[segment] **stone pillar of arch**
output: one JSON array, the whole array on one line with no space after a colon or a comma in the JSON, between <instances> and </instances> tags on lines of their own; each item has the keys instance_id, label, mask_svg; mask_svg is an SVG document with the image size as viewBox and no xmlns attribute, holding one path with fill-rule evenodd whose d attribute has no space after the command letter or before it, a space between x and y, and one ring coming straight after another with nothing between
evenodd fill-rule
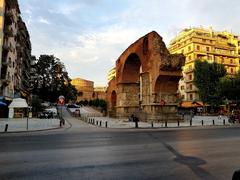
<instances>
[{"instance_id":1,"label":"stone pillar of arch","mask_svg":"<svg viewBox=\"0 0 240 180\"><path fill-rule=\"evenodd\" d=\"M139 57L136 53L133 53L128 56L127 57L123 65L121 81L117 83L117 95L118 99L117 104L117 113L118 117L127 117L136 112L139 111L140 107L140 87L141 81L140 83L141 69L141 61Z\"/></svg>"}]
</instances>

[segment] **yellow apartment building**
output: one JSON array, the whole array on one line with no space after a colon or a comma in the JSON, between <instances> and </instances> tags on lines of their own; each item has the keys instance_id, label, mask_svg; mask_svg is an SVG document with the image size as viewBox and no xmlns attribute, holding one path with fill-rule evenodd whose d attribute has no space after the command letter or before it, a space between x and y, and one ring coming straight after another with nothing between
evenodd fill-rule
<instances>
[{"instance_id":1,"label":"yellow apartment building","mask_svg":"<svg viewBox=\"0 0 240 180\"><path fill-rule=\"evenodd\" d=\"M177 53L181 53L185 55L186 59L185 64L183 68L183 77L179 83L179 92L183 101L199 101L198 89L194 86L193 82L194 76L193 72L195 59L199 59L206 60L211 63L212 62L220 63L224 65L227 71L228 75L234 76L239 69L240 40L239 36L233 34L225 31L221 32L214 31L212 28L208 29L200 28L189 28L182 31L171 41L168 50L173 54Z\"/></svg>"},{"instance_id":2,"label":"yellow apartment building","mask_svg":"<svg viewBox=\"0 0 240 180\"><path fill-rule=\"evenodd\" d=\"M112 79L116 77L116 68L115 67L110 70L108 72L107 76L108 82L112 80Z\"/></svg>"}]
</instances>

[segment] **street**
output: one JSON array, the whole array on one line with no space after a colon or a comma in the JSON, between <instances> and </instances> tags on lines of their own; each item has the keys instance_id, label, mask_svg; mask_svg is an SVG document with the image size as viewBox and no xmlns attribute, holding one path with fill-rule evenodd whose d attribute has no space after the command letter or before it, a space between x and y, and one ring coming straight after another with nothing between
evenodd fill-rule
<instances>
[{"instance_id":1,"label":"street","mask_svg":"<svg viewBox=\"0 0 240 180\"><path fill-rule=\"evenodd\" d=\"M149 129L108 129L91 126L81 121L71 118L64 110L64 116L71 123L71 127L64 129L31 133L5 134L0 134L0 179L22 179L26 180L39 179L122 179L208 179L231 179L233 172L240 168L239 162L240 162L239 150L240 146L240 132L238 127L223 127L168 129L153 130Z\"/></svg>"}]
</instances>

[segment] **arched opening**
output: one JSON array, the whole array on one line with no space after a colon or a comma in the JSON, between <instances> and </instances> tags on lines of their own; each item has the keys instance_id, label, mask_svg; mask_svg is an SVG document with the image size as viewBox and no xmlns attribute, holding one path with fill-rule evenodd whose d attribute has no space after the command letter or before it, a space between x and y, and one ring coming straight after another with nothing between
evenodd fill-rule
<instances>
[{"instance_id":1,"label":"arched opening","mask_svg":"<svg viewBox=\"0 0 240 180\"><path fill-rule=\"evenodd\" d=\"M112 91L111 96L111 106L113 109L116 105L117 99L117 95L115 91Z\"/></svg>"},{"instance_id":2,"label":"arched opening","mask_svg":"<svg viewBox=\"0 0 240 180\"><path fill-rule=\"evenodd\" d=\"M136 112L141 108L141 104L142 80L141 75L142 71L140 58L139 57L136 53L133 53L129 55L124 64L122 72L122 80L120 85L119 86L120 92L119 90L118 97L118 106L120 106L124 109L121 110L127 115L129 115Z\"/></svg>"},{"instance_id":3,"label":"arched opening","mask_svg":"<svg viewBox=\"0 0 240 180\"><path fill-rule=\"evenodd\" d=\"M176 97L175 95L177 91L178 87L178 77L170 76L159 76L156 81L154 89L155 93L154 103L160 103L164 102L169 104L174 103L176 103Z\"/></svg>"},{"instance_id":4,"label":"arched opening","mask_svg":"<svg viewBox=\"0 0 240 180\"><path fill-rule=\"evenodd\" d=\"M126 83L139 83L140 69L141 63L140 59L137 54L133 53L134 54L130 54L125 62L122 74L123 74L123 82Z\"/></svg>"}]
</instances>

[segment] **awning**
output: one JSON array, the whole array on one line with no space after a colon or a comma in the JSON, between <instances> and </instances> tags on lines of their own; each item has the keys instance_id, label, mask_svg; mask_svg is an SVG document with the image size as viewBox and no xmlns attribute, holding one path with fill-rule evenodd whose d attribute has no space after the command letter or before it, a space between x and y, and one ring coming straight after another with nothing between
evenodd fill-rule
<instances>
[{"instance_id":1,"label":"awning","mask_svg":"<svg viewBox=\"0 0 240 180\"><path fill-rule=\"evenodd\" d=\"M25 99L19 98L15 98L8 107L11 108L28 108L28 105Z\"/></svg>"},{"instance_id":2,"label":"awning","mask_svg":"<svg viewBox=\"0 0 240 180\"><path fill-rule=\"evenodd\" d=\"M180 107L187 108L202 107L203 107L203 103L200 101L184 101L180 103Z\"/></svg>"}]
</instances>

